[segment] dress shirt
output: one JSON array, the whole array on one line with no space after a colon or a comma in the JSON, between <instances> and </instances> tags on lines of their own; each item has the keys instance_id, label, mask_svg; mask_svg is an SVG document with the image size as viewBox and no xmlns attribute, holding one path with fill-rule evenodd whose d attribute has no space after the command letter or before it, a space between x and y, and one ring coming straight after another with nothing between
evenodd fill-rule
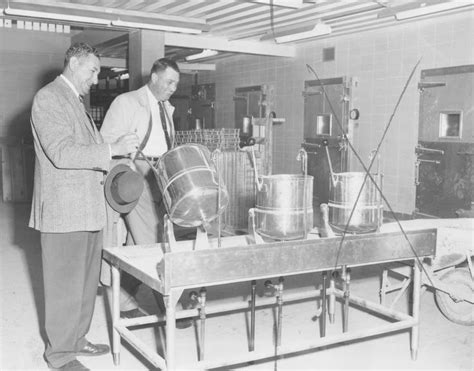
<instances>
[{"instance_id":1,"label":"dress shirt","mask_svg":"<svg viewBox=\"0 0 474 371\"><path fill-rule=\"evenodd\" d=\"M163 155L167 150L167 145L166 140L161 121L160 116L158 102L147 85L147 92L151 114L152 122L152 128L149 139L146 145L143 150L143 152L146 156L157 157ZM168 132L171 133L170 121L166 123L168 130Z\"/></svg>"}]
</instances>

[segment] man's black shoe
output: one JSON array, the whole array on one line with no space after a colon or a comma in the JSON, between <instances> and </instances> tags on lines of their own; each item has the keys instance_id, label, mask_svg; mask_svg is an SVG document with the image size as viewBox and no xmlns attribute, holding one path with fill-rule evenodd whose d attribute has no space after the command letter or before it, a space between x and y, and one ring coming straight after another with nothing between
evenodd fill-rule
<instances>
[{"instance_id":1,"label":"man's black shoe","mask_svg":"<svg viewBox=\"0 0 474 371\"><path fill-rule=\"evenodd\" d=\"M130 319L133 318L137 318L142 317L148 315L142 311L138 308L136 308L131 310L125 311L121 311L120 313L120 317L122 318L126 318Z\"/></svg>"},{"instance_id":2,"label":"man's black shoe","mask_svg":"<svg viewBox=\"0 0 474 371\"><path fill-rule=\"evenodd\" d=\"M71 371L89 371L90 369L84 366L81 362L76 359L75 359L71 361L58 368L54 368L51 370Z\"/></svg>"},{"instance_id":3,"label":"man's black shoe","mask_svg":"<svg viewBox=\"0 0 474 371\"><path fill-rule=\"evenodd\" d=\"M98 356L103 355L109 353L110 349L109 345L103 344L93 344L89 342L87 342L87 343L80 351L75 354L78 356Z\"/></svg>"}]
</instances>

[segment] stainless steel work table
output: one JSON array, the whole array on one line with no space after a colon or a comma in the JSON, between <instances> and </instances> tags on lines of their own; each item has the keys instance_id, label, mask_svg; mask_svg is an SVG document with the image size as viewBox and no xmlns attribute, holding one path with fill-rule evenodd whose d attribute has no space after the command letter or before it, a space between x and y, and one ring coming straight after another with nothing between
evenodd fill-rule
<instances>
[{"instance_id":1,"label":"stainless steel work table","mask_svg":"<svg viewBox=\"0 0 474 371\"><path fill-rule=\"evenodd\" d=\"M185 288L205 287L268 278L334 270L338 253L337 267L345 266L352 268L399 261L413 261L413 293L411 314L400 312L351 294L349 298L350 304L381 314L391 320L388 323L372 328L305 340L297 344L282 345L278 347L278 354L286 354L319 347L406 329L411 331L410 348L415 360L418 347L418 337L421 273L417 260L435 255L436 229L426 229L406 232L413 250L401 232L379 233L346 236L339 253L341 237L253 244L249 235L220 238L220 248L216 239L203 240L198 236L197 240L138 246L105 248L103 257L112 264L112 283L113 355L116 366L120 360L120 339L123 338L135 348L153 364L163 370L176 370L175 343L175 319L199 314L199 310L176 311L176 304ZM164 319L154 315L133 319L121 319L119 305L120 271L124 271L140 280L151 288L163 294L166 308L166 346L165 357L161 357L156 351L142 341L126 327L157 323ZM223 361L199 360L193 367L204 369L245 362L274 356L273 351L253 351L227 358ZM221 313L237 309L248 310L248 306L239 302L224 308L206 308L206 313ZM326 289L326 295L343 298L345 292L334 287Z\"/></svg>"}]
</instances>

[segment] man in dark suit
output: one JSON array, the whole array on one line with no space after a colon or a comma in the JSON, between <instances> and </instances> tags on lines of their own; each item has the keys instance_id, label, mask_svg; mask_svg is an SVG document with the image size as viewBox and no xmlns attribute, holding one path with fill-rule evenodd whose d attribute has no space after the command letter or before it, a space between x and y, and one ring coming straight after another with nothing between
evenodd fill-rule
<instances>
[{"instance_id":1,"label":"man in dark suit","mask_svg":"<svg viewBox=\"0 0 474 371\"><path fill-rule=\"evenodd\" d=\"M106 220L104 192L103 188L104 174L108 171L111 157L115 155L126 155L136 150L139 138L133 133L126 133L109 145L104 142L82 102L82 97L89 93L91 85L97 84L100 70L100 60L96 50L83 42L70 47L66 53L63 73L37 93L33 102L31 120L36 156L33 199L29 226L41 231L41 239L45 302L45 328L48 340L46 346L45 357L51 368L66 370L88 370L75 356L94 356L108 353L108 345L90 343L86 338L92 318L99 278L102 243L102 233Z\"/></svg>"}]
</instances>

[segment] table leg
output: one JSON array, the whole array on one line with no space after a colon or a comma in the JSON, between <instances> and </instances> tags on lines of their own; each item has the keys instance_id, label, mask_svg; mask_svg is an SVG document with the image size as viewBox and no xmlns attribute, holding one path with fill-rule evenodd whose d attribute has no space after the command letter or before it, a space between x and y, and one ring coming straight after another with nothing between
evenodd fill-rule
<instances>
[{"instance_id":1,"label":"table leg","mask_svg":"<svg viewBox=\"0 0 474 371\"><path fill-rule=\"evenodd\" d=\"M112 346L113 360L115 365L118 366L120 363L120 336L119 332L115 328L115 326L118 322L120 318L120 270L115 266L111 264L112 286L112 325L113 329L112 334Z\"/></svg>"},{"instance_id":2,"label":"table leg","mask_svg":"<svg viewBox=\"0 0 474 371\"><path fill-rule=\"evenodd\" d=\"M172 289L168 295L164 295L163 297L166 309L166 358L167 370L175 370L175 343L176 321L176 305L182 290L177 291Z\"/></svg>"},{"instance_id":3,"label":"table leg","mask_svg":"<svg viewBox=\"0 0 474 371\"><path fill-rule=\"evenodd\" d=\"M412 317L416 320L416 325L413 326L411 330L411 356L413 360L417 359L418 346L419 340L419 324L420 304L421 282L421 268L416 261L413 268L413 290Z\"/></svg>"}]
</instances>

